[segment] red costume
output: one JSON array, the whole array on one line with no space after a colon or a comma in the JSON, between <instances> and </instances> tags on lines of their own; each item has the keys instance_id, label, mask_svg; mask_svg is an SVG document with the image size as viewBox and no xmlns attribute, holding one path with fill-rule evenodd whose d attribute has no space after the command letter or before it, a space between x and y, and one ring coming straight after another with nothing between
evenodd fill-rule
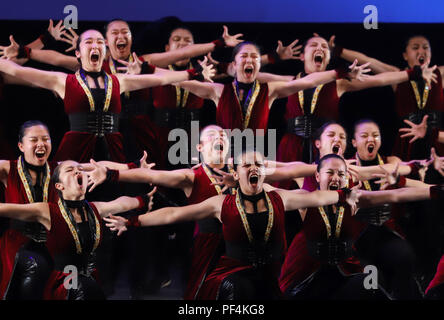
<instances>
[{"instance_id":1,"label":"red costume","mask_svg":"<svg viewBox=\"0 0 444 320\"><path fill-rule=\"evenodd\" d=\"M1 238L0 247L1 262L2 262L0 290L0 297L4 298L16 263L16 255L21 247L30 241L30 238L24 234L26 226L35 226L35 223L24 223L18 224L16 220L12 221L13 227L7 230ZM23 204L32 202L29 198L26 189L29 187L31 191L33 187L29 185L25 187L25 183L20 176L17 164L18 160L11 160L5 195L6 203L12 203ZM44 201L57 201L58 197L56 190L53 184L48 182L48 186L43 190L47 195ZM58 163L52 161L48 163L51 173L55 168Z\"/></svg>"},{"instance_id":2,"label":"red costume","mask_svg":"<svg viewBox=\"0 0 444 320\"><path fill-rule=\"evenodd\" d=\"M125 158L123 152L123 141L122 136L118 131L118 117L121 111L120 88L118 79L113 75L111 75L112 87L108 103L109 103L108 110L101 110L105 107L100 103L96 103L96 110L91 110L90 101L76 74L71 74L67 76L64 102L66 114L70 117L71 131L66 132L55 156L55 160L60 161L71 159L81 163L86 162L93 158L98 140L103 139L107 147L107 151L110 155L98 160L109 160L117 162L124 162ZM103 89L92 89L94 90L103 91ZM104 93L106 98L107 92Z\"/></svg>"},{"instance_id":3,"label":"red costume","mask_svg":"<svg viewBox=\"0 0 444 320\"><path fill-rule=\"evenodd\" d=\"M200 121L202 117L202 109L205 100L183 89L172 85L166 85L152 88L152 95L154 110L151 126L151 130L155 136L154 147L151 142L151 148L156 151L156 163L159 168L166 168L168 165L167 157L170 144L168 137L170 131L178 127L190 132L191 121Z\"/></svg>"},{"instance_id":4,"label":"red costume","mask_svg":"<svg viewBox=\"0 0 444 320\"><path fill-rule=\"evenodd\" d=\"M287 129L280 142L277 152L277 161L285 162L300 161L305 161L309 163L315 159L308 159L308 153L304 157L304 152L309 153L311 148L312 155L315 155L317 151L312 144L312 136L319 127L327 120L339 120L339 98L337 94L337 90L336 81L317 87L318 88L301 91L288 97L285 115L285 120L287 124ZM278 188L292 189L293 181L282 181L277 184ZM311 92L314 90L312 95L306 95L305 93ZM310 111L309 115L306 111Z\"/></svg>"},{"instance_id":5,"label":"red costume","mask_svg":"<svg viewBox=\"0 0 444 320\"><path fill-rule=\"evenodd\" d=\"M243 270L254 269L254 265L247 259L247 255L235 255L236 250L242 251L250 246L249 239L243 225L240 212L236 203L236 195L227 195L223 203L221 211L221 218L223 225L223 237L225 242L226 250L225 255L220 258L217 265L205 280L198 294L198 299L213 300L218 298L220 286L223 280L227 277ZM266 242L267 254L268 259L265 266L267 279L262 280L268 281L277 286L277 281L279 273L279 269L286 250L286 244L284 226L284 208L281 197L276 192L272 191L267 193L273 208L273 213L274 221L269 234L268 242Z\"/></svg>"},{"instance_id":6,"label":"red costume","mask_svg":"<svg viewBox=\"0 0 444 320\"><path fill-rule=\"evenodd\" d=\"M430 91L425 88L422 93L416 81L409 81L398 84L397 88L395 92L396 102L395 108L400 121L404 119L409 119L417 125L423 120L423 116L429 114L428 123L428 129L436 128L441 130L443 127L444 98L442 80L439 70L434 70L437 77L437 83L432 82ZM405 161L416 159L421 159L430 155L430 147L435 147L438 154L444 154L444 145L432 140L432 135L426 135L425 139L420 139L410 144L409 142L410 138L401 138L399 133L396 139L393 153ZM402 121L402 127L407 126Z\"/></svg>"},{"instance_id":7,"label":"red costume","mask_svg":"<svg viewBox=\"0 0 444 320\"><path fill-rule=\"evenodd\" d=\"M302 231L295 236L288 250L281 272L279 283L282 293L297 286L314 274L321 266L323 262L334 263L343 274L348 274L361 272L360 265L355 265L354 270L350 269L350 265L347 260L347 250L352 249L346 247L339 251L343 252L343 256L323 256L322 244L334 239L339 242L350 244L349 241L355 241L364 229L366 225L358 221L352 217L349 206L337 207L337 221L342 214L342 224L337 222L334 226L329 219L330 235L328 237L326 223L321 214L320 208L308 208L306 214ZM314 251L322 253L319 255L309 251L309 247L317 249ZM343 211L341 215L341 208Z\"/></svg>"},{"instance_id":8,"label":"red costume","mask_svg":"<svg viewBox=\"0 0 444 320\"><path fill-rule=\"evenodd\" d=\"M269 113L269 98L268 85L263 83L259 85L258 81L256 87L259 86L252 94L251 100L245 115L239 102L235 88L234 83L225 84L217 106L216 121L219 126L225 129L238 129L243 130L247 128L255 130L258 129L267 129Z\"/></svg>"},{"instance_id":9,"label":"red costume","mask_svg":"<svg viewBox=\"0 0 444 320\"><path fill-rule=\"evenodd\" d=\"M67 216L63 215L57 203L49 203L50 216L51 222L51 229L47 231L47 246L50 253L54 260L55 264L54 269L46 286L44 296L45 300L66 300L68 297L68 291L64 285L64 281L68 275L62 272L66 265L73 265L77 267L80 274L82 269L88 267L84 265L85 257L92 253L81 246L82 252L78 253L78 243L74 240L73 230L68 226L68 222L72 223ZM103 232L103 222L96 208L93 203L89 203L95 217L96 222L94 223L96 236L92 235L90 236L96 240L92 250L95 250L100 243ZM95 269L90 271L95 275Z\"/></svg>"},{"instance_id":10,"label":"red costume","mask_svg":"<svg viewBox=\"0 0 444 320\"><path fill-rule=\"evenodd\" d=\"M215 259L219 258L222 250L222 225L216 218L208 218L197 222L198 233L195 234L192 252L192 258L187 287L184 294L184 299L189 300L195 299L197 293L206 276L210 266ZM188 200L188 204L195 204L222 193L220 188L212 184L209 174L214 174L203 164L198 168L194 170L194 182L192 192Z\"/></svg>"},{"instance_id":11,"label":"red costume","mask_svg":"<svg viewBox=\"0 0 444 320\"><path fill-rule=\"evenodd\" d=\"M130 92L122 93L121 98L122 110L120 116L120 131L123 136L124 142L125 153L127 160L132 160L140 157L144 150L148 151L149 161L157 163L155 156L159 150L153 147L157 138L156 132L153 128L154 124L149 115L150 110L152 106L151 88L144 89ZM121 65L112 58L108 58L104 61L102 69L107 73L112 74L118 73L117 67ZM143 62L143 57L138 57Z\"/></svg>"}]
</instances>

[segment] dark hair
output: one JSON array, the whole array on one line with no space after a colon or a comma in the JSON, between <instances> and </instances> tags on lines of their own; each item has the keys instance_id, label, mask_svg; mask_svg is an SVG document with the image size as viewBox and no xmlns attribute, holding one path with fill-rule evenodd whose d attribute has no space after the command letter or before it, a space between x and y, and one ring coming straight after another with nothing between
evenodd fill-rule
<instances>
[{"instance_id":1,"label":"dark hair","mask_svg":"<svg viewBox=\"0 0 444 320\"><path fill-rule=\"evenodd\" d=\"M336 154L332 153L326 155L319 160L316 171L319 173L322 168L323 162L330 159L340 159L345 165L347 168L347 165L343 157L340 156Z\"/></svg>"},{"instance_id":2,"label":"dark hair","mask_svg":"<svg viewBox=\"0 0 444 320\"><path fill-rule=\"evenodd\" d=\"M321 135L322 135L327 127L334 124L338 125L342 127L346 133L346 138L347 136L347 132L346 132L344 127L341 123L334 121L327 121L319 128L314 132L313 139L314 137L313 141L318 140L320 140Z\"/></svg>"},{"instance_id":3,"label":"dark hair","mask_svg":"<svg viewBox=\"0 0 444 320\"><path fill-rule=\"evenodd\" d=\"M51 174L51 183L55 184L56 183L60 182L60 175L61 167L64 162L62 162L57 165L57 166L53 171Z\"/></svg>"},{"instance_id":4,"label":"dark hair","mask_svg":"<svg viewBox=\"0 0 444 320\"><path fill-rule=\"evenodd\" d=\"M49 132L48 126L44 123L38 120L30 120L25 122L20 126L19 130L18 139L19 142L23 142L23 138L26 134L26 130L31 127L40 125L42 126Z\"/></svg>"},{"instance_id":5,"label":"dark hair","mask_svg":"<svg viewBox=\"0 0 444 320\"><path fill-rule=\"evenodd\" d=\"M128 28L130 29L129 23L126 20L118 18L115 18L106 23L103 30L104 30L105 36L107 32L110 24L114 22L125 22L123 23L127 24Z\"/></svg>"},{"instance_id":6,"label":"dark hair","mask_svg":"<svg viewBox=\"0 0 444 320\"><path fill-rule=\"evenodd\" d=\"M259 53L260 56L261 54L261 50L260 46L253 42L249 41L245 41L240 43L235 46L232 52L232 56L231 60L234 61L235 57L239 52L242 48L243 46L248 45L252 45L256 48Z\"/></svg>"},{"instance_id":7,"label":"dark hair","mask_svg":"<svg viewBox=\"0 0 444 320\"><path fill-rule=\"evenodd\" d=\"M233 168L236 172L238 164L237 161L237 160L239 157L243 157L244 154L251 152L259 153L263 156L261 152L257 150L253 147L252 146L242 145L242 149L241 152L236 155L234 155L233 160Z\"/></svg>"},{"instance_id":8,"label":"dark hair","mask_svg":"<svg viewBox=\"0 0 444 320\"><path fill-rule=\"evenodd\" d=\"M180 24L175 24L171 27L168 29L166 33L164 33L165 38L164 39L164 45L165 45L169 44L169 40L173 32L179 29L183 29L189 32L190 32L193 37L193 40L195 40L194 37L194 33L192 29L188 26L182 23L178 23Z\"/></svg>"},{"instance_id":9,"label":"dark hair","mask_svg":"<svg viewBox=\"0 0 444 320\"><path fill-rule=\"evenodd\" d=\"M430 43L430 40L425 36L421 34L414 34L416 35L407 36L409 37L405 38L404 45L404 52L405 52L409 43L411 39L418 37L421 37L425 39Z\"/></svg>"},{"instance_id":10,"label":"dark hair","mask_svg":"<svg viewBox=\"0 0 444 320\"><path fill-rule=\"evenodd\" d=\"M359 125L368 123L372 123L375 124L380 130L379 124L375 121L372 119L368 118L364 118L355 122L353 126L353 138L356 132L356 129Z\"/></svg>"}]
</instances>

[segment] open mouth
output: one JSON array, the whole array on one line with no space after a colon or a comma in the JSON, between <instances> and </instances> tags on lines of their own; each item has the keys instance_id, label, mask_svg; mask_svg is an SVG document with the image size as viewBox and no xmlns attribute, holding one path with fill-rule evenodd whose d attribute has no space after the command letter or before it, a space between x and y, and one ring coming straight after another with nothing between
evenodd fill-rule
<instances>
[{"instance_id":1,"label":"open mouth","mask_svg":"<svg viewBox=\"0 0 444 320\"><path fill-rule=\"evenodd\" d=\"M116 43L116 47L119 49L117 50L124 50L126 48L127 44L125 43L119 43L117 45Z\"/></svg>"},{"instance_id":2,"label":"open mouth","mask_svg":"<svg viewBox=\"0 0 444 320\"><path fill-rule=\"evenodd\" d=\"M320 55L316 55L314 58L314 62L317 64L322 64L323 60L323 57Z\"/></svg>"},{"instance_id":3,"label":"open mouth","mask_svg":"<svg viewBox=\"0 0 444 320\"><path fill-rule=\"evenodd\" d=\"M251 67L247 67L246 69L245 67L245 71L244 69L246 75L249 76L251 76L253 73L253 68Z\"/></svg>"},{"instance_id":4,"label":"open mouth","mask_svg":"<svg viewBox=\"0 0 444 320\"><path fill-rule=\"evenodd\" d=\"M37 150L35 154L38 159L40 159L44 158L46 153L44 152L46 151L43 151L39 150L38 152Z\"/></svg>"},{"instance_id":5,"label":"open mouth","mask_svg":"<svg viewBox=\"0 0 444 320\"><path fill-rule=\"evenodd\" d=\"M340 146L339 145L335 145L332 147L332 151L334 154L338 154L340 150Z\"/></svg>"},{"instance_id":6,"label":"open mouth","mask_svg":"<svg viewBox=\"0 0 444 320\"><path fill-rule=\"evenodd\" d=\"M339 185L335 184L331 184L329 187L329 190L339 190Z\"/></svg>"},{"instance_id":7,"label":"open mouth","mask_svg":"<svg viewBox=\"0 0 444 320\"><path fill-rule=\"evenodd\" d=\"M368 145L367 149L370 154L373 153L373 152L375 148L375 146L373 145Z\"/></svg>"},{"instance_id":8,"label":"open mouth","mask_svg":"<svg viewBox=\"0 0 444 320\"><path fill-rule=\"evenodd\" d=\"M419 57L418 62L419 60L420 65L423 65L425 62L425 58L423 57Z\"/></svg>"},{"instance_id":9,"label":"open mouth","mask_svg":"<svg viewBox=\"0 0 444 320\"><path fill-rule=\"evenodd\" d=\"M80 186L84 185L83 184L83 179L82 175L78 175L77 177L77 181Z\"/></svg>"},{"instance_id":10,"label":"open mouth","mask_svg":"<svg viewBox=\"0 0 444 320\"><path fill-rule=\"evenodd\" d=\"M219 143L216 143L213 148L214 148L215 151L223 151L224 147L223 144Z\"/></svg>"},{"instance_id":11,"label":"open mouth","mask_svg":"<svg viewBox=\"0 0 444 320\"><path fill-rule=\"evenodd\" d=\"M95 53L91 54L91 60L94 64L95 63L99 61L99 54Z\"/></svg>"},{"instance_id":12,"label":"open mouth","mask_svg":"<svg viewBox=\"0 0 444 320\"><path fill-rule=\"evenodd\" d=\"M258 183L259 177L257 174L252 174L249 179L250 184L252 185L256 185Z\"/></svg>"}]
</instances>

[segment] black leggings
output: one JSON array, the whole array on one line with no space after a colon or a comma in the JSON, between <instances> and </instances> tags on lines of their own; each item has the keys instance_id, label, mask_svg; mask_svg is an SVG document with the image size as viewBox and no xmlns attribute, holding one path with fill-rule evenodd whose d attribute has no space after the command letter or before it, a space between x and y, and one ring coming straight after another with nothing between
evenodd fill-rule
<instances>
[{"instance_id":1,"label":"black leggings","mask_svg":"<svg viewBox=\"0 0 444 320\"><path fill-rule=\"evenodd\" d=\"M280 296L279 289L277 285L277 280L274 281L267 272L253 269L249 269L247 270L240 271L226 277L222 282L219 291L218 300L256 300L260 299L267 300L277 300Z\"/></svg>"},{"instance_id":2,"label":"black leggings","mask_svg":"<svg viewBox=\"0 0 444 320\"><path fill-rule=\"evenodd\" d=\"M78 278L77 288L73 288L68 290L67 300L105 300L106 298L104 293L102 289L92 277L85 276L79 273Z\"/></svg>"},{"instance_id":3,"label":"black leggings","mask_svg":"<svg viewBox=\"0 0 444 320\"><path fill-rule=\"evenodd\" d=\"M415 254L409 243L395 234L385 227L369 226L366 231L356 243L356 247L358 251L358 257L365 263L375 265L381 276L383 281L382 286L388 290L394 299L421 299L421 294L418 286L413 276L415 263Z\"/></svg>"},{"instance_id":4,"label":"black leggings","mask_svg":"<svg viewBox=\"0 0 444 320\"><path fill-rule=\"evenodd\" d=\"M17 252L16 263L6 296L6 300L39 300L43 299L43 294L45 286L53 269L53 263L45 244L32 241L30 241Z\"/></svg>"},{"instance_id":5,"label":"black leggings","mask_svg":"<svg viewBox=\"0 0 444 320\"><path fill-rule=\"evenodd\" d=\"M286 292L286 297L292 300L378 300L388 300L388 297L379 289L366 289L364 285L366 274L361 273L348 276L342 275L336 266L324 265L304 283Z\"/></svg>"}]
</instances>

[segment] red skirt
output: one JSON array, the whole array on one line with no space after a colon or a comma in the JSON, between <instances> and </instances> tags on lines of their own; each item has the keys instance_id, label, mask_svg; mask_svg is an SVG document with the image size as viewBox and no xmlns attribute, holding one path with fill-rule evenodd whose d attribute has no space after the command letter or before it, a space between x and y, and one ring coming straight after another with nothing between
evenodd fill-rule
<instances>
[{"instance_id":1,"label":"red skirt","mask_svg":"<svg viewBox=\"0 0 444 320\"><path fill-rule=\"evenodd\" d=\"M198 233L194 239L194 242L192 252L192 258L190 272L186 289L184 295L184 300L194 300L199 289L209 271L210 264L216 257L215 256L218 252L218 248L221 244L223 239L222 234L210 233Z\"/></svg>"},{"instance_id":2,"label":"red skirt","mask_svg":"<svg viewBox=\"0 0 444 320\"><path fill-rule=\"evenodd\" d=\"M72 131L68 131L64 136L62 140L55 156L55 161L73 160L82 163L89 162L91 158L93 158L97 137L93 134L85 132ZM112 133L104 135L107 143L110 156L110 161L125 163L125 158L123 148L123 139L121 133Z\"/></svg>"}]
</instances>

